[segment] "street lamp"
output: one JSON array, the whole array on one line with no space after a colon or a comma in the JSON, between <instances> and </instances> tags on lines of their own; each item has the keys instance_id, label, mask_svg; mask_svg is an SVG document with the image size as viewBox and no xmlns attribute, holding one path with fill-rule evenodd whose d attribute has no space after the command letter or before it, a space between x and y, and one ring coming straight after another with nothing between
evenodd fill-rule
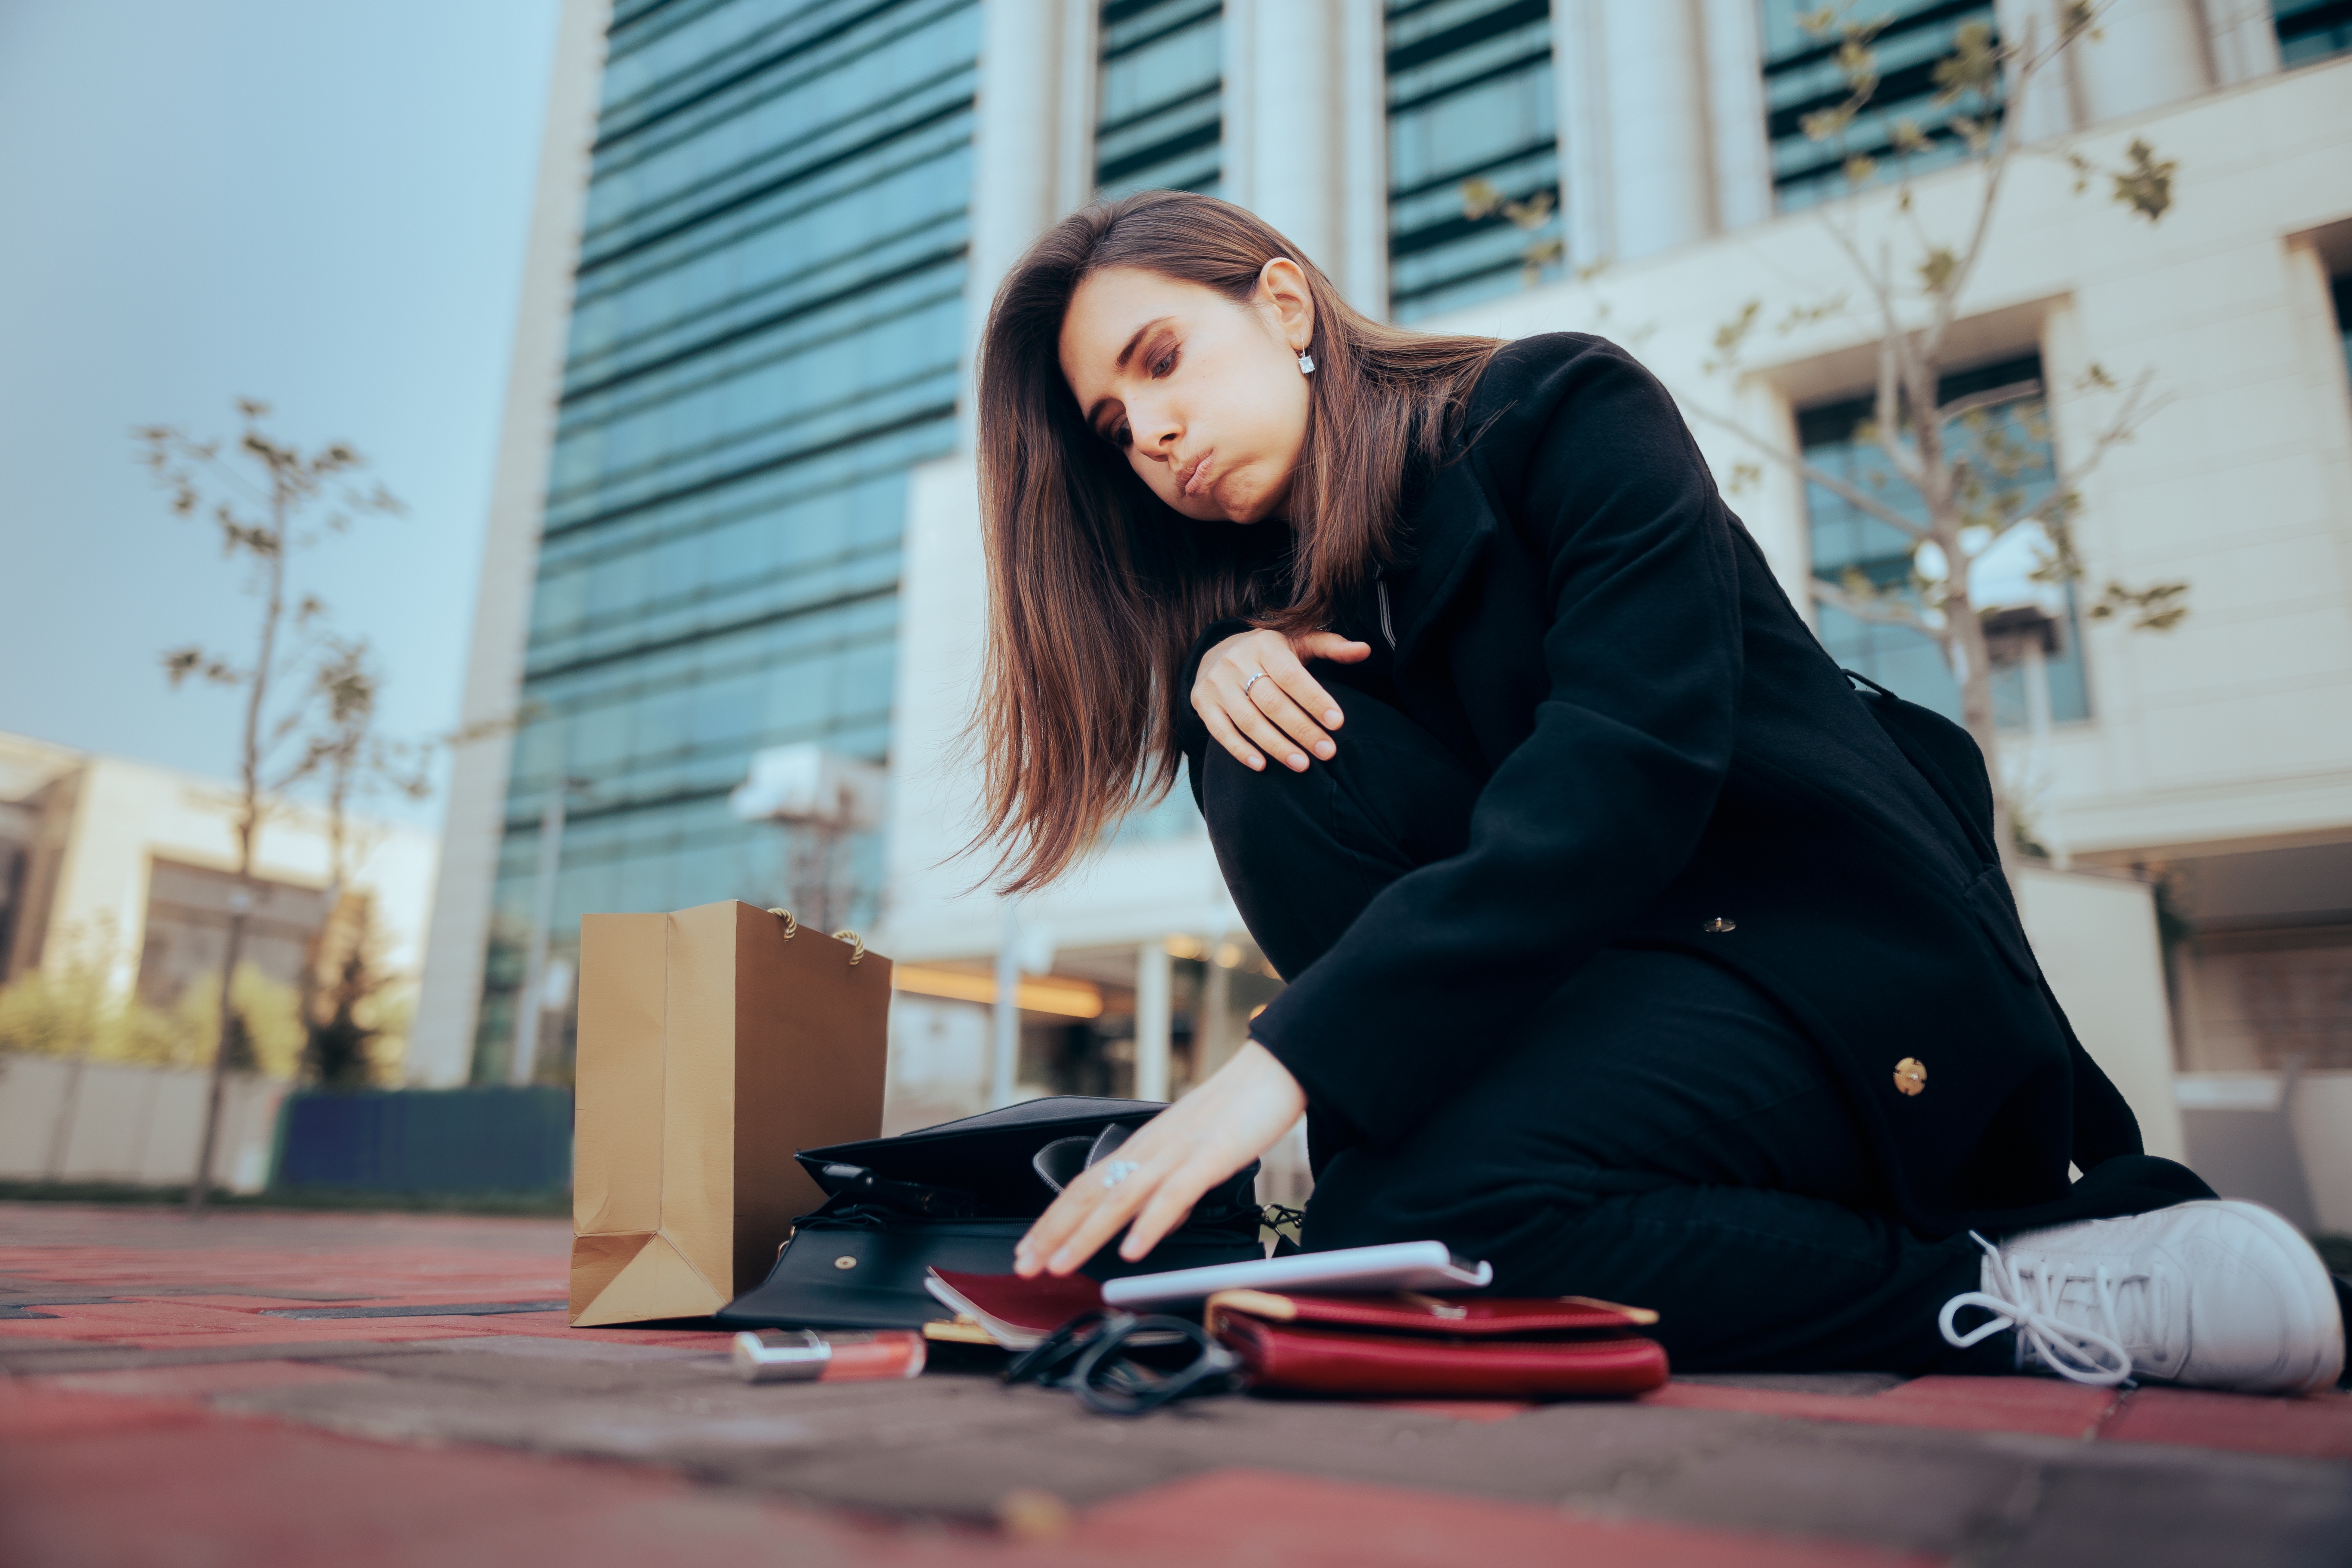
<instances>
[{"instance_id":1,"label":"street lamp","mask_svg":"<svg viewBox=\"0 0 2352 1568\"><path fill-rule=\"evenodd\" d=\"M523 985L518 995L514 1039L509 1065L509 1083L523 1087L533 1081L541 1021L547 1006L549 942L568 798L592 789L592 780L565 773L547 793L541 814L532 921L530 931Z\"/></svg>"}]
</instances>

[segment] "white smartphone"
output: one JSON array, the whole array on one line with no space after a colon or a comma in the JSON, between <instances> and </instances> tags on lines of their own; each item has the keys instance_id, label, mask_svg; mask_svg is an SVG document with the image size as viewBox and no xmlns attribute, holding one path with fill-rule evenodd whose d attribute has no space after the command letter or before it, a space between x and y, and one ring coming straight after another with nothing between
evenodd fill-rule
<instances>
[{"instance_id":1,"label":"white smartphone","mask_svg":"<svg viewBox=\"0 0 2352 1568\"><path fill-rule=\"evenodd\" d=\"M1493 1277L1489 1263L1461 1260L1444 1243L1433 1240L1333 1250L1121 1278L1102 1284L1102 1301L1111 1307L1160 1306L1196 1302L1224 1289L1304 1290L1366 1294L1473 1289L1486 1287Z\"/></svg>"}]
</instances>

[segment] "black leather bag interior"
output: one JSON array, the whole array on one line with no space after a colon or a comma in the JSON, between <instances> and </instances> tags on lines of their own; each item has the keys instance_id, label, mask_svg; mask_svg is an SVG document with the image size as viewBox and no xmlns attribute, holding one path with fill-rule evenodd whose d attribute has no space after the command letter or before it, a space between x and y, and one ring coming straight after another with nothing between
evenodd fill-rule
<instances>
[{"instance_id":1,"label":"black leather bag interior","mask_svg":"<svg viewBox=\"0 0 2352 1568\"><path fill-rule=\"evenodd\" d=\"M799 1219L766 1279L717 1314L730 1327L915 1328L950 1314L923 1287L929 1268L988 1274L1012 1272L1014 1244L1063 1186L1108 1156L1138 1127L1166 1108L1160 1102L1051 1096L894 1137L801 1151L796 1157L828 1196L823 1207ZM1254 1163L1201 1199L1190 1218L1138 1264L1118 1258L1116 1237L1084 1267L1096 1279L1263 1258Z\"/></svg>"}]
</instances>

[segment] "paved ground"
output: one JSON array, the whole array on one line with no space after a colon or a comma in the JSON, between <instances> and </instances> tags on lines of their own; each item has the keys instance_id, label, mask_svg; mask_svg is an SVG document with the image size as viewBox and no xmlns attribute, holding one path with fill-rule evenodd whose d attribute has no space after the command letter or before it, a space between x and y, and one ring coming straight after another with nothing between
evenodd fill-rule
<instances>
[{"instance_id":1,"label":"paved ground","mask_svg":"<svg viewBox=\"0 0 2352 1568\"><path fill-rule=\"evenodd\" d=\"M2153 1389L2120 1395L2034 1379L1894 1379L1874 1375L1683 1379L1640 1403L1412 1407L1223 1398L1127 1423L1087 1415L1062 1394L1005 1390L976 1370L936 1371L911 1384L742 1386L727 1374L723 1333L642 1330L569 1331L559 1310L510 1310L562 1297L568 1231L551 1221L229 1212L195 1223L158 1211L0 1204L0 1568L129 1564L604 1564L1121 1565L1686 1564L2258 1564L2352 1563L2352 1394L2281 1402Z\"/></svg>"}]
</instances>

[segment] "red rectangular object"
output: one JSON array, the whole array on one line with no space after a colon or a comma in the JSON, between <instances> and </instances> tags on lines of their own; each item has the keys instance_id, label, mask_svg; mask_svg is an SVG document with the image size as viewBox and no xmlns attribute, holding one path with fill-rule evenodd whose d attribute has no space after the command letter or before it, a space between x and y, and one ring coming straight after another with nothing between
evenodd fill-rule
<instances>
[{"instance_id":1,"label":"red rectangular object","mask_svg":"<svg viewBox=\"0 0 2352 1568\"><path fill-rule=\"evenodd\" d=\"M1010 1337L1000 1332L1000 1325L1041 1337L1049 1335L1074 1318L1101 1306L1100 1288L1095 1280L1082 1274L1056 1277L1045 1274L1025 1279L1016 1275L985 1275L934 1268L929 1272L976 1310L981 1320L1002 1342Z\"/></svg>"},{"instance_id":2,"label":"red rectangular object","mask_svg":"<svg viewBox=\"0 0 2352 1568\"><path fill-rule=\"evenodd\" d=\"M1239 1313L1267 1321L1326 1327L1477 1339L1567 1332L1626 1331L1656 1323L1656 1312L1588 1298L1493 1299L1435 1296L1415 1293L1370 1296L1231 1290L1218 1293L1208 1301L1209 1325L1213 1331L1223 1313Z\"/></svg>"},{"instance_id":3,"label":"red rectangular object","mask_svg":"<svg viewBox=\"0 0 2352 1568\"><path fill-rule=\"evenodd\" d=\"M1663 1346L1632 1331L1657 1321L1653 1311L1581 1299L1480 1300L1426 1297L1322 1297L1234 1290L1210 1299L1209 1328L1244 1360L1253 1387L1287 1392L1374 1397L1503 1397L1632 1396L1664 1384L1670 1369Z\"/></svg>"}]
</instances>

